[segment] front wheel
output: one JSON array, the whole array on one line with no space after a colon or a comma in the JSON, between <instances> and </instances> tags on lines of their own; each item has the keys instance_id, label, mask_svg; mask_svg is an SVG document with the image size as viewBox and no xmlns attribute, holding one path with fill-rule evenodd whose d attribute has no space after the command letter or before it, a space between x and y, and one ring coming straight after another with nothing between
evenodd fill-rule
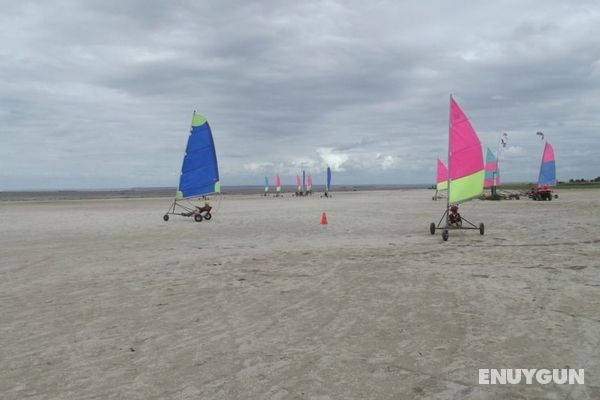
<instances>
[{"instance_id":1,"label":"front wheel","mask_svg":"<svg viewBox=\"0 0 600 400\"><path fill-rule=\"evenodd\" d=\"M163 217L164 222L165 221L168 221L169 219L169 217L166 213Z\"/></svg>"},{"instance_id":2,"label":"front wheel","mask_svg":"<svg viewBox=\"0 0 600 400\"><path fill-rule=\"evenodd\" d=\"M554 197L556 199L558 199L558 194L555 194Z\"/></svg>"},{"instance_id":3,"label":"front wheel","mask_svg":"<svg viewBox=\"0 0 600 400\"><path fill-rule=\"evenodd\" d=\"M433 236L434 235L436 230L436 226L435 223L432 222L430 225L430 232Z\"/></svg>"},{"instance_id":4,"label":"front wheel","mask_svg":"<svg viewBox=\"0 0 600 400\"><path fill-rule=\"evenodd\" d=\"M480 235L484 235L485 231L484 223L480 223L479 225L479 229Z\"/></svg>"},{"instance_id":5,"label":"front wheel","mask_svg":"<svg viewBox=\"0 0 600 400\"><path fill-rule=\"evenodd\" d=\"M442 234L442 237L443 241L447 241L449 236L448 230L446 229L445 229Z\"/></svg>"},{"instance_id":6,"label":"front wheel","mask_svg":"<svg viewBox=\"0 0 600 400\"><path fill-rule=\"evenodd\" d=\"M194 220L197 222L201 222L203 218L202 215L198 214L195 214L194 216Z\"/></svg>"},{"instance_id":7,"label":"front wheel","mask_svg":"<svg viewBox=\"0 0 600 400\"><path fill-rule=\"evenodd\" d=\"M206 213L204 216L204 219L209 220L213 217L212 216L210 213Z\"/></svg>"}]
</instances>

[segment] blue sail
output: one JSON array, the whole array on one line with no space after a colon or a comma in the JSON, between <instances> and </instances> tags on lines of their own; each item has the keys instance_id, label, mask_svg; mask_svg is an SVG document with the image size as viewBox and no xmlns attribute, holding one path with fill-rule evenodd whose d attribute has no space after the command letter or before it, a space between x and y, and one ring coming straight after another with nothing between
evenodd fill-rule
<instances>
[{"instance_id":1,"label":"blue sail","mask_svg":"<svg viewBox=\"0 0 600 400\"><path fill-rule=\"evenodd\" d=\"M210 194L216 192L220 192L220 185L218 167L216 153L213 138L210 127L206 119L202 116L198 115L194 112L192 124L183 162L177 194L177 199L182 199Z\"/></svg>"},{"instance_id":2,"label":"blue sail","mask_svg":"<svg viewBox=\"0 0 600 400\"><path fill-rule=\"evenodd\" d=\"M330 191L331 185L331 171L330 167L327 167L327 181L326 190L329 191Z\"/></svg>"},{"instance_id":3,"label":"blue sail","mask_svg":"<svg viewBox=\"0 0 600 400\"><path fill-rule=\"evenodd\" d=\"M554 149L550 143L546 142L542 158L538 180L538 186L556 186L556 166Z\"/></svg>"},{"instance_id":4,"label":"blue sail","mask_svg":"<svg viewBox=\"0 0 600 400\"><path fill-rule=\"evenodd\" d=\"M555 161L550 161L552 162L543 163L540 170L538 181L538 186L554 186L556 183L556 170Z\"/></svg>"},{"instance_id":5,"label":"blue sail","mask_svg":"<svg viewBox=\"0 0 600 400\"><path fill-rule=\"evenodd\" d=\"M302 189L303 191L305 187L306 189L306 174L304 169L302 172Z\"/></svg>"}]
</instances>

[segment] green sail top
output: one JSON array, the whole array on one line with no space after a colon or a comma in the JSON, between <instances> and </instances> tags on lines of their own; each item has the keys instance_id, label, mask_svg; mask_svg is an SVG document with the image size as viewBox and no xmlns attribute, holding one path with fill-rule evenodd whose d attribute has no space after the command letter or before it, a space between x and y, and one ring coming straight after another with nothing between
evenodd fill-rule
<instances>
[{"instance_id":1,"label":"green sail top","mask_svg":"<svg viewBox=\"0 0 600 400\"><path fill-rule=\"evenodd\" d=\"M206 123L206 118L203 116L199 114L194 114L191 127L195 127L200 126Z\"/></svg>"}]
</instances>

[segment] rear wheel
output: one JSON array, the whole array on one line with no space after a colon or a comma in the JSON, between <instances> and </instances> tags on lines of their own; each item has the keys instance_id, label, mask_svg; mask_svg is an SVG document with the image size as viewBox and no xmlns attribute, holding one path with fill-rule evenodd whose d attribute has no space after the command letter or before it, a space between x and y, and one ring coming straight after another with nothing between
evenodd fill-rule
<instances>
[{"instance_id":1,"label":"rear wheel","mask_svg":"<svg viewBox=\"0 0 600 400\"><path fill-rule=\"evenodd\" d=\"M479 226L480 235L484 235L485 231L484 223L480 223Z\"/></svg>"},{"instance_id":2,"label":"rear wheel","mask_svg":"<svg viewBox=\"0 0 600 400\"><path fill-rule=\"evenodd\" d=\"M555 194L554 197L556 199L558 199L558 194Z\"/></svg>"},{"instance_id":3,"label":"rear wheel","mask_svg":"<svg viewBox=\"0 0 600 400\"><path fill-rule=\"evenodd\" d=\"M445 228L442 234L442 237L443 241L447 241L449 236L448 230L446 229Z\"/></svg>"},{"instance_id":4,"label":"rear wheel","mask_svg":"<svg viewBox=\"0 0 600 400\"><path fill-rule=\"evenodd\" d=\"M204 216L204 219L209 220L213 217L212 216L210 213L206 213Z\"/></svg>"},{"instance_id":5,"label":"rear wheel","mask_svg":"<svg viewBox=\"0 0 600 400\"><path fill-rule=\"evenodd\" d=\"M164 222L165 221L168 221L169 219L169 215L167 214L166 213L163 217Z\"/></svg>"},{"instance_id":6,"label":"rear wheel","mask_svg":"<svg viewBox=\"0 0 600 400\"><path fill-rule=\"evenodd\" d=\"M197 222L201 222L203 218L202 215L198 214L195 214L194 216L194 220Z\"/></svg>"},{"instance_id":7,"label":"rear wheel","mask_svg":"<svg viewBox=\"0 0 600 400\"><path fill-rule=\"evenodd\" d=\"M433 236L434 235L436 230L436 226L435 223L432 222L430 225L430 232Z\"/></svg>"}]
</instances>

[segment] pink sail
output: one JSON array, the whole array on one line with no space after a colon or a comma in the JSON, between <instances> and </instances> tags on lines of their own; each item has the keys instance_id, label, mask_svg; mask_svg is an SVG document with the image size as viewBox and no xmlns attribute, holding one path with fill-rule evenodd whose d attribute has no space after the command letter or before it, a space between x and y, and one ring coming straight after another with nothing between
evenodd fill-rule
<instances>
[{"instance_id":1,"label":"pink sail","mask_svg":"<svg viewBox=\"0 0 600 400\"><path fill-rule=\"evenodd\" d=\"M495 161L486 164L485 169L487 171L494 171L498 169L498 165L497 161Z\"/></svg>"},{"instance_id":2,"label":"pink sail","mask_svg":"<svg viewBox=\"0 0 600 400\"><path fill-rule=\"evenodd\" d=\"M456 102L451 98L451 124L450 147L450 178L454 180L474 174L483 170L483 158L480 141L468 118Z\"/></svg>"},{"instance_id":3,"label":"pink sail","mask_svg":"<svg viewBox=\"0 0 600 400\"><path fill-rule=\"evenodd\" d=\"M446 166L442 161L438 159L437 166L437 183L447 182L448 176L448 174Z\"/></svg>"},{"instance_id":4,"label":"pink sail","mask_svg":"<svg viewBox=\"0 0 600 400\"><path fill-rule=\"evenodd\" d=\"M485 174L481 144L477 135L468 118L451 96L450 113L450 142L448 166L450 179L448 191L449 191L448 202L456 204L471 199L480 195L483 191Z\"/></svg>"},{"instance_id":5,"label":"pink sail","mask_svg":"<svg viewBox=\"0 0 600 400\"><path fill-rule=\"evenodd\" d=\"M299 188L301 188L302 184L300 176L297 173L296 176L296 186Z\"/></svg>"},{"instance_id":6,"label":"pink sail","mask_svg":"<svg viewBox=\"0 0 600 400\"><path fill-rule=\"evenodd\" d=\"M553 147L550 143L546 142L542 159L538 181L538 186L555 186L557 182L556 181L556 164L555 155Z\"/></svg>"},{"instance_id":7,"label":"pink sail","mask_svg":"<svg viewBox=\"0 0 600 400\"><path fill-rule=\"evenodd\" d=\"M544 150L542 163L543 162L544 163L548 162L555 161L555 155L553 147L550 143L546 143Z\"/></svg>"},{"instance_id":8,"label":"pink sail","mask_svg":"<svg viewBox=\"0 0 600 400\"><path fill-rule=\"evenodd\" d=\"M275 180L275 186L279 188L280 186L281 188L281 180L279 175L276 175Z\"/></svg>"},{"instance_id":9,"label":"pink sail","mask_svg":"<svg viewBox=\"0 0 600 400\"><path fill-rule=\"evenodd\" d=\"M309 174L307 177L307 184L308 188L312 188L313 183L312 179L312 175Z\"/></svg>"}]
</instances>

